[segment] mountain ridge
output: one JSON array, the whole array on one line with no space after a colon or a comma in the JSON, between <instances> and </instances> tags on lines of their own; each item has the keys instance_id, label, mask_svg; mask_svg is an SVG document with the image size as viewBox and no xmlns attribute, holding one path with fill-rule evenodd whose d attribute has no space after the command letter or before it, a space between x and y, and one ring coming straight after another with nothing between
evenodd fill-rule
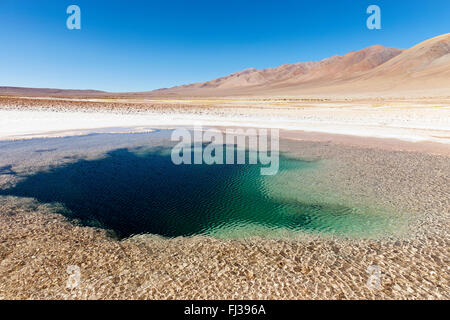
<instances>
[{"instance_id":1,"label":"mountain ridge","mask_svg":"<svg viewBox=\"0 0 450 320\"><path fill-rule=\"evenodd\" d=\"M352 51L344 55L337 55L318 61L301 62L293 64L286 64L275 68L259 69L251 68L222 77L208 81L152 91L154 95L205 96L267 95L307 95L340 94L347 95L362 94L383 95L394 93L394 89L398 89L402 93L410 93L417 90L417 94L424 94L428 91L431 93L442 94L450 92L450 32L427 40L416 45L409 49L400 49L390 48L380 45L374 45L358 51Z\"/></svg>"},{"instance_id":2,"label":"mountain ridge","mask_svg":"<svg viewBox=\"0 0 450 320\"><path fill-rule=\"evenodd\" d=\"M114 93L95 90L77 90L0 87L0 95L47 96L70 96L103 97L107 96L126 97L204 97L289 96L357 97L432 96L450 96L450 32L424 41L408 49L398 49L386 47L382 45L374 45L358 51L352 51L344 55L337 55L317 61L308 61L281 65L277 67L261 69L249 68L212 80L150 91Z\"/></svg>"}]
</instances>

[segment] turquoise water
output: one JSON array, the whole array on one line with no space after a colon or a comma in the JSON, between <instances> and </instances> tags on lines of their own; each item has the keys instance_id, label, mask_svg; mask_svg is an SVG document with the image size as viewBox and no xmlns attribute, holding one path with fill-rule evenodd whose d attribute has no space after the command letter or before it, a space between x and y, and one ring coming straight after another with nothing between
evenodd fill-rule
<instances>
[{"instance_id":1,"label":"turquoise water","mask_svg":"<svg viewBox=\"0 0 450 320\"><path fill-rule=\"evenodd\" d=\"M123 148L111 151L101 158L90 160L80 160L29 175L12 188L0 190L0 194L34 198L43 203L58 203L64 206L63 214L80 221L84 224L113 230L122 238L137 234L151 233L168 237L187 236L203 234L224 238L242 238L254 236L276 237L294 236L302 233L327 234L350 237L375 237L395 229L398 221L392 218L391 214L379 209L348 203L342 204L330 197L317 196L301 178L305 174L312 176L321 170L321 163L300 160L281 155L279 173L274 176L261 176L259 165L173 165L170 156L170 148L154 148Z\"/></svg>"}]
</instances>

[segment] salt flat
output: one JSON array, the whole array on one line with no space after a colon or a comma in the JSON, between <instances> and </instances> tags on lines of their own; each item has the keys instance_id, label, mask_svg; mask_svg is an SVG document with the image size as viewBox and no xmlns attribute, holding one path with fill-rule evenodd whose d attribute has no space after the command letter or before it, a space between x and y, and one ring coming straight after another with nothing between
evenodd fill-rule
<instances>
[{"instance_id":1,"label":"salt flat","mask_svg":"<svg viewBox=\"0 0 450 320\"><path fill-rule=\"evenodd\" d=\"M61 136L90 133L100 129L104 132L114 132L119 128L124 132L143 132L155 127L188 126L256 127L336 134L364 137L390 138L413 142L422 141L436 142L446 144L450 144L450 107L447 100L438 100L434 106L428 101L415 101L411 102L397 101L330 101L308 102L292 100L287 102L275 101L241 100L222 99L216 100L120 100L114 101L106 99L97 101L78 99L20 99L0 98L0 140L38 137Z\"/></svg>"}]
</instances>

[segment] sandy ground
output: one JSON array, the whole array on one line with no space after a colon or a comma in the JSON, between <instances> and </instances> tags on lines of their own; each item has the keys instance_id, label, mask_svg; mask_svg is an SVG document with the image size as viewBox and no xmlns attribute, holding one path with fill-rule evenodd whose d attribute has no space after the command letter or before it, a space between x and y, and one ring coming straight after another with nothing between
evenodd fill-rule
<instances>
[{"instance_id":1,"label":"sandy ground","mask_svg":"<svg viewBox=\"0 0 450 320\"><path fill-rule=\"evenodd\" d=\"M198 236L186 238L164 239L150 234L119 241L108 231L77 225L61 216L54 207L38 203L31 199L0 197L0 299L124 299L406 299L450 299L450 235L450 164L448 152L449 132L449 108L447 102L401 102L382 101L380 106L372 101L361 102L329 101L289 102L281 107L259 100L244 109L241 101L223 102L195 102L182 104L178 101L150 103L124 102L96 102L2 98L1 103L0 129L2 139L15 139L49 134L64 135L82 128L89 131L102 123L102 119L93 119L95 115L105 115L108 127L130 127L145 130L157 123L161 113L179 116L221 118L218 123L206 123L219 126L251 124L258 126L269 124L291 130L283 131L282 151L306 159L322 159L331 166L312 182L321 190L340 190L343 197L371 198L386 206L410 213L413 218L408 233L401 237L387 237L377 240L357 240L306 236L300 240L272 240L268 239L224 240ZM380 286L367 284L377 269L380 273ZM74 270L80 270L80 283L73 287ZM3 175L0 186L11 184L10 177ZM349 135L372 136L358 139ZM9 125L13 118L16 126ZM298 129L312 132L299 133ZM341 136L329 133L346 133Z\"/></svg>"}]
</instances>

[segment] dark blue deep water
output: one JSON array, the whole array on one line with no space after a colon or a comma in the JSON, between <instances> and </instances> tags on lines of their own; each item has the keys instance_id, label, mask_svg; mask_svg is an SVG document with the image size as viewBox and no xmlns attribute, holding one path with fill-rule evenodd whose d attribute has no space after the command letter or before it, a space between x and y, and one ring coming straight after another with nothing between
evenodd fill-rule
<instances>
[{"instance_id":1,"label":"dark blue deep water","mask_svg":"<svg viewBox=\"0 0 450 320\"><path fill-rule=\"evenodd\" d=\"M137 234L149 233L169 237L203 234L243 236L254 235L257 229L259 235L268 235L276 229L291 232L315 232L348 235L356 234L362 235L384 229L387 223L381 215L366 215L357 208L316 201L298 201L296 197L273 198L267 190L268 186L282 190L284 186L276 183L278 177L260 176L260 165L174 165L171 160L170 149L160 147L144 150L123 148L110 151L103 157L92 160L79 160L28 175L12 188L0 190L0 195L9 195L21 197L31 197L42 203L58 203L64 206L63 214L70 218L76 219L85 225L112 229L121 238ZM280 156L280 174L286 176L302 170L318 170L316 163ZM302 186L299 180L298 189L287 191L302 193ZM7 171L12 168L3 168Z\"/></svg>"}]
</instances>

